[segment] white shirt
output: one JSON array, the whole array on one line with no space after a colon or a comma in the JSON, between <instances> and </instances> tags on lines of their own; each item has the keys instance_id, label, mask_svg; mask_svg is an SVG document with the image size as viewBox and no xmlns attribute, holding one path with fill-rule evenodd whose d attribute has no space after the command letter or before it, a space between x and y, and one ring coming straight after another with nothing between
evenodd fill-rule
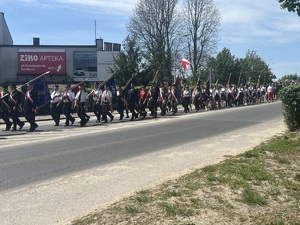
<instances>
[{"instance_id":1,"label":"white shirt","mask_svg":"<svg viewBox=\"0 0 300 225\"><path fill-rule=\"evenodd\" d=\"M57 103L61 101L62 99L62 97L60 91L53 91L51 95L51 103Z\"/></svg>"},{"instance_id":2,"label":"white shirt","mask_svg":"<svg viewBox=\"0 0 300 225\"><path fill-rule=\"evenodd\" d=\"M102 102L107 102L108 100L111 104L112 98L112 92L108 90L104 90L102 94L102 97L101 98Z\"/></svg>"},{"instance_id":3,"label":"white shirt","mask_svg":"<svg viewBox=\"0 0 300 225\"><path fill-rule=\"evenodd\" d=\"M85 91L79 91L76 95L75 99L81 103L83 102L87 102L85 101L88 100L89 96L88 98L88 93ZM79 96L81 94L80 98L79 100Z\"/></svg>"},{"instance_id":4,"label":"white shirt","mask_svg":"<svg viewBox=\"0 0 300 225\"><path fill-rule=\"evenodd\" d=\"M273 88L270 84L267 89L268 92L273 92Z\"/></svg>"},{"instance_id":5,"label":"white shirt","mask_svg":"<svg viewBox=\"0 0 300 225\"><path fill-rule=\"evenodd\" d=\"M68 91L65 91L63 95L64 99L65 104L67 102L73 102L73 101L75 98L74 93L70 90L66 90Z\"/></svg>"},{"instance_id":6,"label":"white shirt","mask_svg":"<svg viewBox=\"0 0 300 225\"><path fill-rule=\"evenodd\" d=\"M102 90L100 89L96 89L98 90L94 90L93 93L93 99L94 101L98 101L101 97L102 93Z\"/></svg>"}]
</instances>

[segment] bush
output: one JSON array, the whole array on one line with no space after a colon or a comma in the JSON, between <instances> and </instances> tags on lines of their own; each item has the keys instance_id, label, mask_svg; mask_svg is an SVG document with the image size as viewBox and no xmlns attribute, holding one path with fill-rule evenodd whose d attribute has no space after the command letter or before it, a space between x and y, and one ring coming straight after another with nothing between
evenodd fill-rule
<instances>
[{"instance_id":1,"label":"bush","mask_svg":"<svg viewBox=\"0 0 300 225\"><path fill-rule=\"evenodd\" d=\"M285 122L287 126L290 131L296 131L300 130L300 86L298 83L297 85L293 85L287 86L282 89L281 89L279 94L283 104L283 113L285 118Z\"/></svg>"}]
</instances>

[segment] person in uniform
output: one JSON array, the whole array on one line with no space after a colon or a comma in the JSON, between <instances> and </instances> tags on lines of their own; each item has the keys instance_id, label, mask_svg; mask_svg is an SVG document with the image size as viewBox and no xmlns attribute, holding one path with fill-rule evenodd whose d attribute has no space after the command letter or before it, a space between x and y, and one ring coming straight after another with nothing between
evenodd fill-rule
<instances>
[{"instance_id":1,"label":"person in uniform","mask_svg":"<svg viewBox=\"0 0 300 225\"><path fill-rule=\"evenodd\" d=\"M99 85L96 81L94 84L94 89L92 93L93 95L93 102L94 102L93 106L93 110L94 114L96 117L97 118L96 123L99 123L101 120L102 108L100 102L101 104L101 99L102 91L99 87Z\"/></svg>"},{"instance_id":2,"label":"person in uniform","mask_svg":"<svg viewBox=\"0 0 300 225\"><path fill-rule=\"evenodd\" d=\"M171 92L170 90L169 100L171 104L171 108L174 116L177 113L178 109L177 110L178 101L177 97L178 95L177 86L174 84L172 87Z\"/></svg>"},{"instance_id":3,"label":"person in uniform","mask_svg":"<svg viewBox=\"0 0 300 225\"><path fill-rule=\"evenodd\" d=\"M110 117L110 122L112 122L114 118L115 117L111 114L110 109L112 112L112 93L109 89L109 86L107 85L105 85L105 89L102 94L101 98L102 114L102 121L103 119L106 124L107 122L107 116Z\"/></svg>"},{"instance_id":4,"label":"person in uniform","mask_svg":"<svg viewBox=\"0 0 300 225\"><path fill-rule=\"evenodd\" d=\"M59 126L61 111L62 95L60 91L59 90L59 85L54 85L53 87L54 89L51 95L50 108L50 113L52 118L55 123L54 127L55 126Z\"/></svg>"},{"instance_id":5,"label":"person in uniform","mask_svg":"<svg viewBox=\"0 0 300 225\"><path fill-rule=\"evenodd\" d=\"M147 102L147 94L146 87L144 84L139 91L138 98L139 96L139 108L140 114L142 118L145 118L147 114L146 110Z\"/></svg>"},{"instance_id":6,"label":"person in uniform","mask_svg":"<svg viewBox=\"0 0 300 225\"><path fill-rule=\"evenodd\" d=\"M27 132L31 132L35 131L38 126L35 121L35 117L38 112L38 108L37 103L38 95L36 91L35 92L34 87L32 83L28 83L27 86L27 91L25 95L24 109L25 113L25 119L29 122L30 126L29 130L27 130Z\"/></svg>"},{"instance_id":7,"label":"person in uniform","mask_svg":"<svg viewBox=\"0 0 300 225\"><path fill-rule=\"evenodd\" d=\"M129 110L131 113L131 121L135 120L133 119L138 117L137 113L135 111L136 108L138 103L138 91L135 89L133 84L131 84L130 89L128 92L128 106Z\"/></svg>"},{"instance_id":8,"label":"person in uniform","mask_svg":"<svg viewBox=\"0 0 300 225\"><path fill-rule=\"evenodd\" d=\"M75 118L71 116L72 110L73 107L74 109L75 98L74 94L71 90L70 88L71 86L72 85L68 84L64 87L66 88L64 92L62 97L64 105L63 110L64 114L66 118L65 125L65 127L70 125L70 121L71 123L71 125L73 125L75 121Z\"/></svg>"},{"instance_id":9,"label":"person in uniform","mask_svg":"<svg viewBox=\"0 0 300 225\"><path fill-rule=\"evenodd\" d=\"M3 131L9 131L12 125L12 123L10 121L10 111L9 98L8 85L3 85L2 88L3 89L1 93L0 92L1 102L1 112L2 118L5 123L6 126L4 130L3 128Z\"/></svg>"},{"instance_id":10,"label":"person in uniform","mask_svg":"<svg viewBox=\"0 0 300 225\"><path fill-rule=\"evenodd\" d=\"M199 85L196 85L193 91L192 96L194 105L197 112L199 111L200 107L200 89Z\"/></svg>"},{"instance_id":11,"label":"person in uniform","mask_svg":"<svg viewBox=\"0 0 300 225\"><path fill-rule=\"evenodd\" d=\"M158 102L159 92L159 88L157 86L156 82L153 82L150 90L149 107L149 108L151 112L151 116L152 114L153 118L157 118L157 112Z\"/></svg>"},{"instance_id":12,"label":"person in uniform","mask_svg":"<svg viewBox=\"0 0 300 225\"><path fill-rule=\"evenodd\" d=\"M76 95L75 99L75 103L74 107L77 107L77 114L80 119L80 125L81 127L85 126L88 121L88 119L86 116L86 115L85 111L89 103L88 101L89 101L88 93L86 92L84 84L80 84L78 93Z\"/></svg>"},{"instance_id":13,"label":"person in uniform","mask_svg":"<svg viewBox=\"0 0 300 225\"><path fill-rule=\"evenodd\" d=\"M119 86L117 90L117 111L120 115L120 119L118 120L122 120L124 116L124 111L126 107L127 103L125 99L124 92L122 88L122 87Z\"/></svg>"},{"instance_id":14,"label":"person in uniform","mask_svg":"<svg viewBox=\"0 0 300 225\"><path fill-rule=\"evenodd\" d=\"M16 131L17 127L17 125L19 126L19 130L21 130L23 128L24 124L24 122L20 121L19 116L19 112L21 112L22 111L21 106L21 94L18 90L17 92L16 85L14 84L10 84L10 88L11 92L9 96L10 115L11 120L12 118L13 124L12 131Z\"/></svg>"},{"instance_id":15,"label":"person in uniform","mask_svg":"<svg viewBox=\"0 0 300 225\"><path fill-rule=\"evenodd\" d=\"M191 95L190 94L189 87L186 85L182 94L182 104L184 108L184 112L186 113L189 112L189 108L190 98Z\"/></svg>"}]
</instances>

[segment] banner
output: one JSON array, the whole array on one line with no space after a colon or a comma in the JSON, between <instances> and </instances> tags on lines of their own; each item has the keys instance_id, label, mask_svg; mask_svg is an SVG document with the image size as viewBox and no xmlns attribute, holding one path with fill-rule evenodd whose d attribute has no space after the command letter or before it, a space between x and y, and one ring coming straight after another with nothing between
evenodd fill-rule
<instances>
[{"instance_id":1,"label":"banner","mask_svg":"<svg viewBox=\"0 0 300 225\"><path fill-rule=\"evenodd\" d=\"M34 87L34 89L38 94L37 105L39 108L43 106L49 102L51 98L50 93L50 89L49 91L48 85L45 78L43 77L41 77L41 78L34 81L32 83ZM23 93L26 94L27 90L27 86L23 86L22 89Z\"/></svg>"},{"instance_id":2,"label":"banner","mask_svg":"<svg viewBox=\"0 0 300 225\"><path fill-rule=\"evenodd\" d=\"M50 74L56 74L61 75L66 74L66 56L65 49L37 49L30 48L26 49L18 49L18 74L40 74L46 71L50 71Z\"/></svg>"}]
</instances>

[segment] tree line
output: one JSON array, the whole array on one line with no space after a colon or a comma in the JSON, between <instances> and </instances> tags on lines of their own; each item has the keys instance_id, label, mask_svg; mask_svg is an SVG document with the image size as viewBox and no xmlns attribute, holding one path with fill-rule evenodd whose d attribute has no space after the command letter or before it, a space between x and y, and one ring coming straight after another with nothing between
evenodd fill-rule
<instances>
[{"instance_id":1,"label":"tree line","mask_svg":"<svg viewBox=\"0 0 300 225\"><path fill-rule=\"evenodd\" d=\"M220 12L213 0L188 0L184 1L174 0L140 0L135 7L129 21L127 26L128 34L123 43L123 47L119 54L115 59L114 68L111 68L115 73L117 84L122 86L131 78L133 74L137 74L132 81L139 85L149 85L158 71L157 81L161 82L173 83L177 76L181 76L185 83L190 84L195 84L199 79L201 84L209 80L213 83L225 84L229 82L235 84L260 83L260 84L272 82L272 79L276 79L269 66L255 51L249 50L245 53L245 58L237 58L226 48L217 53L216 50L221 24L221 17ZM189 75L188 76L179 62L181 58L186 58L190 63Z\"/></svg>"}]
</instances>

